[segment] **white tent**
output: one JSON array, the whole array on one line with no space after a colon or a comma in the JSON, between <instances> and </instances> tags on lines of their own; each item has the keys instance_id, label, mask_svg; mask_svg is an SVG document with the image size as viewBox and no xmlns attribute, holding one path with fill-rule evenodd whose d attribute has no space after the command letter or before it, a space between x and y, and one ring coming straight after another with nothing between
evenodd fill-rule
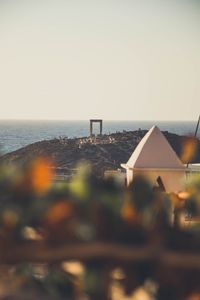
<instances>
[{"instance_id":1,"label":"white tent","mask_svg":"<svg viewBox=\"0 0 200 300\"><path fill-rule=\"evenodd\" d=\"M126 164L121 164L122 167L126 169L127 173L127 180L128 186L133 180L135 175L141 174L147 176L154 186L159 185L160 181L167 192L176 192L180 191L183 187L183 181L185 174L185 167L180 160L170 145L165 137L162 133L157 126L153 126L147 133L140 142L134 151L130 158Z\"/></svg>"}]
</instances>

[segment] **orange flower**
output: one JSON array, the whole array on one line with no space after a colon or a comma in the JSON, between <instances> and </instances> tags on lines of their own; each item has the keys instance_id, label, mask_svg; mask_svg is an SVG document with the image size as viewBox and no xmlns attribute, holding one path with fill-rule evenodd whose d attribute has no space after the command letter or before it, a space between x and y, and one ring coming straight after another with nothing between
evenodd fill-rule
<instances>
[{"instance_id":1,"label":"orange flower","mask_svg":"<svg viewBox=\"0 0 200 300\"><path fill-rule=\"evenodd\" d=\"M195 292L191 294L187 299L188 300L200 300L200 292L196 292L195 294Z\"/></svg>"},{"instance_id":2,"label":"orange flower","mask_svg":"<svg viewBox=\"0 0 200 300\"><path fill-rule=\"evenodd\" d=\"M51 206L48 210L45 216L45 221L49 224L54 225L72 216L73 212L73 205L70 203L68 203L63 201L59 201Z\"/></svg>"},{"instance_id":3,"label":"orange flower","mask_svg":"<svg viewBox=\"0 0 200 300\"><path fill-rule=\"evenodd\" d=\"M32 186L36 192L44 192L48 190L51 185L54 173L52 168L52 164L50 162L47 158L37 158L33 163L31 170L31 182Z\"/></svg>"},{"instance_id":4,"label":"orange flower","mask_svg":"<svg viewBox=\"0 0 200 300\"><path fill-rule=\"evenodd\" d=\"M192 161L196 154L198 146L198 140L195 138L191 137L183 140L182 148L181 159L183 163L188 163Z\"/></svg>"},{"instance_id":5,"label":"orange flower","mask_svg":"<svg viewBox=\"0 0 200 300\"><path fill-rule=\"evenodd\" d=\"M137 218L137 214L133 205L128 201L126 201L123 206L121 210L121 215L124 220L129 223L133 223Z\"/></svg>"}]
</instances>

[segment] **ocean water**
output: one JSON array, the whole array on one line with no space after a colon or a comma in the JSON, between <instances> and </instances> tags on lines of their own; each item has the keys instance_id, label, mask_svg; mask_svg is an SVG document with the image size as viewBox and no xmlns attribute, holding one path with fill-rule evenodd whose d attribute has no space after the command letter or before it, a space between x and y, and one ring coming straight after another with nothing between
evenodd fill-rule
<instances>
[{"instance_id":1,"label":"ocean water","mask_svg":"<svg viewBox=\"0 0 200 300\"><path fill-rule=\"evenodd\" d=\"M31 143L39 141L62 137L70 137L68 138L87 136L89 135L89 121L0 121L0 149L1 153L7 153L15 150L25 146ZM161 130L166 130L170 132L180 134L180 135L187 134L194 134L196 125L196 122L190 121L183 122L155 121L103 121L103 133L112 133L117 131L130 130L137 130L138 128L145 129L150 129L153 125L157 125ZM98 133L98 125L94 123L94 133ZM200 137L200 128L198 132L198 137Z\"/></svg>"}]
</instances>

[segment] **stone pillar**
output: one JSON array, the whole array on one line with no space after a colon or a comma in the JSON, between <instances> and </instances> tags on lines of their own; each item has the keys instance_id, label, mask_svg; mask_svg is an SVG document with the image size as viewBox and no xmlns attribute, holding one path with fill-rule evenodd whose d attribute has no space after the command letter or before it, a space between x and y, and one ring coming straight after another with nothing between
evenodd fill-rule
<instances>
[{"instance_id":1,"label":"stone pillar","mask_svg":"<svg viewBox=\"0 0 200 300\"><path fill-rule=\"evenodd\" d=\"M91 119L90 121L90 136L92 136L93 132L93 123Z\"/></svg>"},{"instance_id":2,"label":"stone pillar","mask_svg":"<svg viewBox=\"0 0 200 300\"><path fill-rule=\"evenodd\" d=\"M100 122L100 135L102 135L102 119Z\"/></svg>"}]
</instances>

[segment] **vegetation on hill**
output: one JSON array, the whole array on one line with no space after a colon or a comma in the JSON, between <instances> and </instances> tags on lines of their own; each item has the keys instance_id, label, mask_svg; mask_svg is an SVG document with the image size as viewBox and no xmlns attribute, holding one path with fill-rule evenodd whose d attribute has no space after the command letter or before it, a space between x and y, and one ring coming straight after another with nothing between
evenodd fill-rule
<instances>
[{"instance_id":1,"label":"vegetation on hill","mask_svg":"<svg viewBox=\"0 0 200 300\"><path fill-rule=\"evenodd\" d=\"M141 139L146 134L147 130L139 130L137 131L115 133L91 139L90 137L71 139L63 138L43 141L32 144L11 153L2 156L0 160L2 162L23 164L39 156L47 156L54 164L57 168L57 172L64 172L69 175L73 173L78 163L82 160L89 161L96 173L102 175L106 170L119 168L121 163L126 163L135 148ZM167 132L164 132L164 134L175 151L182 160L184 162L188 162L188 158L192 162L200 162L200 141L190 137L181 136Z\"/></svg>"}]
</instances>

